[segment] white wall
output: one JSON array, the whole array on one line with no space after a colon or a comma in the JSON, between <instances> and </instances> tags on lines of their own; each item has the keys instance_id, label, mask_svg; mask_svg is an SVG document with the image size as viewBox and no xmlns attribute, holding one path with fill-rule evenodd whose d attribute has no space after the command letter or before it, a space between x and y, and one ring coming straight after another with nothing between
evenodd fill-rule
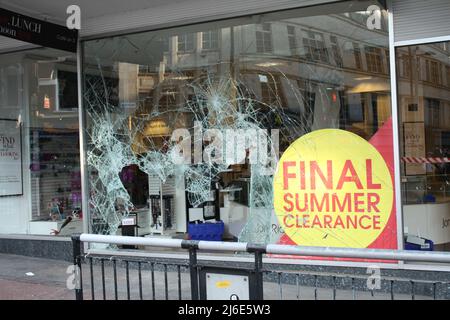
<instances>
[{"instance_id":1,"label":"white wall","mask_svg":"<svg viewBox=\"0 0 450 320\"><path fill-rule=\"evenodd\" d=\"M147 29L150 27L164 27L196 22L220 19L228 17L232 17L284 9L288 9L320 4L335 2L335 0L231 0L224 1L220 0L185 0L183 1L167 1L163 3L158 3L154 5L150 3L143 4L139 10L129 10L128 12L126 7L121 10L117 6L117 13L110 13L103 15L99 12L94 12L90 13L92 17L86 18L79 33L81 37L88 37L120 32L127 30L132 30ZM81 0L81 8L86 10L92 5Z\"/></svg>"},{"instance_id":2,"label":"white wall","mask_svg":"<svg viewBox=\"0 0 450 320\"><path fill-rule=\"evenodd\" d=\"M392 8L394 20L394 37L396 42L422 39L425 38L450 37L450 0L392 0Z\"/></svg>"}]
</instances>

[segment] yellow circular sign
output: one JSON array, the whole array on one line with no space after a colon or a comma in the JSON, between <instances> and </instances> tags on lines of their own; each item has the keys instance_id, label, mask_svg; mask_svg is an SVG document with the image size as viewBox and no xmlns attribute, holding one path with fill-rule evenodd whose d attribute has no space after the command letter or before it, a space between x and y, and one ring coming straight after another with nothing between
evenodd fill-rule
<instances>
[{"instance_id":1,"label":"yellow circular sign","mask_svg":"<svg viewBox=\"0 0 450 320\"><path fill-rule=\"evenodd\" d=\"M291 144L281 157L274 178L274 202L275 212L281 226L292 241L299 245L366 248L381 234L388 221L392 209L394 194L390 172L382 156L369 142L351 132L335 129L323 129L304 135Z\"/></svg>"}]
</instances>

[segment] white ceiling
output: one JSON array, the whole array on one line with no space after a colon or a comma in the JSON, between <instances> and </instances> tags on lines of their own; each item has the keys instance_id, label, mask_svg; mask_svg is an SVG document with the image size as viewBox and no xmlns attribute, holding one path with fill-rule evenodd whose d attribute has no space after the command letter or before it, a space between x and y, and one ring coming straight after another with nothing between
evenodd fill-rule
<instances>
[{"instance_id":1,"label":"white ceiling","mask_svg":"<svg viewBox=\"0 0 450 320\"><path fill-rule=\"evenodd\" d=\"M253 15L258 13L335 2L344 3L338 0L0 0L0 7L31 16L40 19L64 25L68 16L66 12L68 6L75 4L81 8L81 28L78 36L83 39L96 38L113 34L127 33L174 26L190 23L196 23L245 15ZM358 6L369 0L358 0Z\"/></svg>"},{"instance_id":2,"label":"white ceiling","mask_svg":"<svg viewBox=\"0 0 450 320\"><path fill-rule=\"evenodd\" d=\"M65 21L67 16L66 12L67 6L75 4L81 7L82 19L89 19L105 15L117 14L122 12L133 11L164 5L168 5L183 2L183 0L56 0L12 0L0 0L1 7L32 16L39 19L48 19L49 21L60 22Z\"/></svg>"}]
</instances>

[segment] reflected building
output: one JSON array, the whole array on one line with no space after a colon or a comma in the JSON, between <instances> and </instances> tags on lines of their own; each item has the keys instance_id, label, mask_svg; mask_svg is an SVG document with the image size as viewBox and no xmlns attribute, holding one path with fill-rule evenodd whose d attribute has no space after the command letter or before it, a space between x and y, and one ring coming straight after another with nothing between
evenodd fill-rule
<instances>
[{"instance_id":1,"label":"reflected building","mask_svg":"<svg viewBox=\"0 0 450 320\"><path fill-rule=\"evenodd\" d=\"M229 112L229 124L234 123L241 114L257 127L269 130L280 129L279 150L281 154L296 139L309 132L325 128L345 129L368 140L391 118L389 50L386 13L382 17L382 30L368 30L366 23L368 15L365 11L298 18L289 13L286 18L254 24L250 22L225 26L210 24L193 27L188 33L183 29L159 33L144 33L87 42L85 68L88 86L101 95L104 90L102 80L91 75L100 73L103 77L117 79L116 88L108 88L108 92L118 91L117 108L111 114L127 114L127 125L134 136L134 151L139 154L164 152L175 129L186 128L193 133L194 121L203 120L214 112L220 112L203 100L216 96L227 101L219 109ZM279 236L268 233L260 237L253 237L255 232L248 232L245 228L267 229L267 225L277 224L272 215L271 175L266 181L256 181L255 166L236 164L217 169L216 176L222 180L223 186L241 190L232 195L218 194L216 218L224 220L228 237L251 241L271 242ZM203 220L206 201L192 201L188 194L201 193L210 188L207 182L202 188L189 191L186 197L182 188L172 196L177 199L183 198L178 208L179 226L173 225L173 231L186 232L183 202L188 208L187 221ZM240 112L226 105L229 101L244 100L252 105L252 109ZM171 168L156 168L153 163L150 169L159 173L159 178L165 179L166 172L173 172ZM219 126L210 123L206 125L213 128L226 129L223 121ZM163 195L157 187L153 196ZM231 82L231 86L224 86L222 82ZM95 121L91 126L99 126ZM257 196L267 193L263 198ZM236 199L225 204L231 198ZM257 221L251 221L252 215Z\"/></svg>"}]
</instances>

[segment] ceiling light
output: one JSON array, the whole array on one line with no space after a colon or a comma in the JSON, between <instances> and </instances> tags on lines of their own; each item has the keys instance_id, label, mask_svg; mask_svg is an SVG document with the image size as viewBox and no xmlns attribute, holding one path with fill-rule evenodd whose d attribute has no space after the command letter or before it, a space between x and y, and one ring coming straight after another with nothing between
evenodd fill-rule
<instances>
[{"instance_id":1,"label":"ceiling light","mask_svg":"<svg viewBox=\"0 0 450 320\"><path fill-rule=\"evenodd\" d=\"M171 77L170 80L189 80L194 78L190 76L174 76L176 77Z\"/></svg>"},{"instance_id":2,"label":"ceiling light","mask_svg":"<svg viewBox=\"0 0 450 320\"><path fill-rule=\"evenodd\" d=\"M284 65L284 63L278 62L263 62L265 63L260 63L256 64L256 66L263 67L271 67Z\"/></svg>"}]
</instances>

